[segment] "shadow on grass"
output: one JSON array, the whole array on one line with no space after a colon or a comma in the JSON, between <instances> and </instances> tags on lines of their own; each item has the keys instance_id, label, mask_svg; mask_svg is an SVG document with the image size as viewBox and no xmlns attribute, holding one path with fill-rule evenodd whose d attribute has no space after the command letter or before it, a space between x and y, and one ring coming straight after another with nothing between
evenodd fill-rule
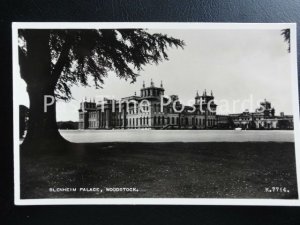
<instances>
[{"instance_id":1,"label":"shadow on grass","mask_svg":"<svg viewBox=\"0 0 300 225\"><path fill-rule=\"evenodd\" d=\"M257 142L191 143L127 143L90 143L78 144L68 143L58 146L46 146L39 151L33 151L29 148L21 148L21 199L50 198L103 198L118 197L122 198L133 197L137 198L148 197L153 198L159 197L200 198L261 198L294 199L298 197L295 164L294 143ZM105 188L137 188L135 192L110 192ZM49 191L49 188L77 188L76 192L57 192ZM269 192L265 189L274 187L287 188L283 191ZM78 191L80 188L100 188L97 192Z\"/></svg>"}]
</instances>

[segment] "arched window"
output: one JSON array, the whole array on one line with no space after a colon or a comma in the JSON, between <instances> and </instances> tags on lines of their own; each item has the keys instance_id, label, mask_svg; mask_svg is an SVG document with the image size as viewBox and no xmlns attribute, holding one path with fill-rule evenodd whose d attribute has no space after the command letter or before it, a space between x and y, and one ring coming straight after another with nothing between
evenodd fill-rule
<instances>
[{"instance_id":1,"label":"arched window","mask_svg":"<svg viewBox=\"0 0 300 225\"><path fill-rule=\"evenodd\" d=\"M161 119L159 115L158 118L158 122L157 122L159 126L161 121L159 120Z\"/></svg>"},{"instance_id":2,"label":"arched window","mask_svg":"<svg viewBox=\"0 0 300 225\"><path fill-rule=\"evenodd\" d=\"M135 125L135 121L133 117L132 122L133 128Z\"/></svg>"},{"instance_id":3,"label":"arched window","mask_svg":"<svg viewBox=\"0 0 300 225\"><path fill-rule=\"evenodd\" d=\"M146 124L149 125L149 117L147 117L146 120Z\"/></svg>"},{"instance_id":4,"label":"arched window","mask_svg":"<svg viewBox=\"0 0 300 225\"><path fill-rule=\"evenodd\" d=\"M145 116L143 119L143 125L147 124L145 122Z\"/></svg>"},{"instance_id":5,"label":"arched window","mask_svg":"<svg viewBox=\"0 0 300 225\"><path fill-rule=\"evenodd\" d=\"M176 118L172 117L172 124L175 124L175 119Z\"/></svg>"},{"instance_id":6,"label":"arched window","mask_svg":"<svg viewBox=\"0 0 300 225\"><path fill-rule=\"evenodd\" d=\"M185 118L185 121L186 125L189 125L188 120L188 118Z\"/></svg>"},{"instance_id":7,"label":"arched window","mask_svg":"<svg viewBox=\"0 0 300 225\"><path fill-rule=\"evenodd\" d=\"M176 123L178 126L179 122L179 117L177 117L176 119Z\"/></svg>"},{"instance_id":8,"label":"arched window","mask_svg":"<svg viewBox=\"0 0 300 225\"><path fill-rule=\"evenodd\" d=\"M195 122L197 126L198 124L198 119L196 117Z\"/></svg>"},{"instance_id":9,"label":"arched window","mask_svg":"<svg viewBox=\"0 0 300 225\"><path fill-rule=\"evenodd\" d=\"M153 119L153 125L156 125L156 116L154 116Z\"/></svg>"},{"instance_id":10,"label":"arched window","mask_svg":"<svg viewBox=\"0 0 300 225\"><path fill-rule=\"evenodd\" d=\"M165 121L165 119L163 115L162 120L162 125L166 124L165 123L164 119Z\"/></svg>"},{"instance_id":11,"label":"arched window","mask_svg":"<svg viewBox=\"0 0 300 225\"><path fill-rule=\"evenodd\" d=\"M142 117L140 117L140 127L142 124Z\"/></svg>"},{"instance_id":12,"label":"arched window","mask_svg":"<svg viewBox=\"0 0 300 225\"><path fill-rule=\"evenodd\" d=\"M136 118L136 126L138 126L138 118Z\"/></svg>"},{"instance_id":13,"label":"arched window","mask_svg":"<svg viewBox=\"0 0 300 225\"><path fill-rule=\"evenodd\" d=\"M167 117L167 124L170 124L170 119L171 118Z\"/></svg>"}]
</instances>

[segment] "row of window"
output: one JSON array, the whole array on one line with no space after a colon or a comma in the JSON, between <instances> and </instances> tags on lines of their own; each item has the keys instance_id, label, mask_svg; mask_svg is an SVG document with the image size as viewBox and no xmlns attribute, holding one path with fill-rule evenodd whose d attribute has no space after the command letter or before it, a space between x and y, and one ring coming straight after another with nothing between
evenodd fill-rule
<instances>
[{"instance_id":1,"label":"row of window","mask_svg":"<svg viewBox=\"0 0 300 225\"><path fill-rule=\"evenodd\" d=\"M161 91L157 89L145 89L141 91L141 95L142 97L149 96L159 96L160 94L163 95L163 91Z\"/></svg>"},{"instance_id":2,"label":"row of window","mask_svg":"<svg viewBox=\"0 0 300 225\"><path fill-rule=\"evenodd\" d=\"M130 126L138 126L138 122L141 125L149 125L149 117L143 117L138 118L131 118L127 119L127 125Z\"/></svg>"},{"instance_id":3,"label":"row of window","mask_svg":"<svg viewBox=\"0 0 300 225\"><path fill-rule=\"evenodd\" d=\"M158 117L154 116L153 119L153 124L154 126L159 125L170 125L168 124L175 125L179 125L179 117L163 117L158 116ZM127 123L124 125L132 127L137 126L151 125L150 122L150 118L148 117L142 117L138 118L128 118L125 122ZM183 125L190 126L188 125L199 126L204 125L204 119L198 118L192 118L190 121L188 117L184 117L186 118L181 118L181 125ZM112 126L123 126L123 120L118 118L114 118L113 120L112 118ZM216 125L216 120L214 119L207 119L207 124L208 126L212 126ZM89 121L89 127L93 128L98 127L98 122L96 121ZM104 120L100 121L100 127L102 127L106 124Z\"/></svg>"},{"instance_id":4,"label":"row of window","mask_svg":"<svg viewBox=\"0 0 300 225\"><path fill-rule=\"evenodd\" d=\"M89 127L93 128L97 128L98 127L98 123L95 121L89 121Z\"/></svg>"},{"instance_id":5,"label":"row of window","mask_svg":"<svg viewBox=\"0 0 300 225\"><path fill-rule=\"evenodd\" d=\"M236 118L236 120L243 121L249 121L252 119L249 117L238 117L240 118ZM265 118L261 117L256 117L258 118L254 118L254 120L262 120Z\"/></svg>"}]
</instances>

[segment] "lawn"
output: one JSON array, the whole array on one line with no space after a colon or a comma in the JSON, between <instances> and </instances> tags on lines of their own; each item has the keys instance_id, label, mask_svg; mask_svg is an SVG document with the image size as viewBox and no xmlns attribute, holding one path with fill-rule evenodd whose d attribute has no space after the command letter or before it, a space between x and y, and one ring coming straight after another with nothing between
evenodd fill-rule
<instances>
[{"instance_id":1,"label":"lawn","mask_svg":"<svg viewBox=\"0 0 300 225\"><path fill-rule=\"evenodd\" d=\"M21 151L21 199L48 198L100 198L119 197L123 198L132 197L141 198L145 197L214 198L283 198L292 199L298 196L297 189L294 147L294 142L248 142L232 143L228 142L202 143L181 143L102 143L72 144L68 153L60 154L50 149L40 154ZM48 188L77 188L77 192L51 192ZM106 188L136 188L134 192L127 191L117 192L106 191ZM80 188L100 188L97 192L78 191ZM284 191L269 191L272 187L285 188Z\"/></svg>"}]
</instances>

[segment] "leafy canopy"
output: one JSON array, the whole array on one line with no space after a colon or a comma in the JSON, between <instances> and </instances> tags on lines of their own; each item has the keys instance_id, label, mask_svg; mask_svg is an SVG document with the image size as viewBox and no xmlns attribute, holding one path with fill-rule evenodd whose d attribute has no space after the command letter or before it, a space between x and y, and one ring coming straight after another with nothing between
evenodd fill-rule
<instances>
[{"instance_id":1,"label":"leafy canopy","mask_svg":"<svg viewBox=\"0 0 300 225\"><path fill-rule=\"evenodd\" d=\"M167 49L174 46L184 48L184 41L158 33L151 34L142 29L119 29L115 30L109 29L102 29L98 30L94 29L76 29L72 30L68 30L47 30L47 36L49 39L49 47L51 75L56 83L56 97L65 100L70 100L72 96L70 86L80 84L87 87L89 76L93 79L96 88L100 88L104 82L104 78L107 77L109 71L114 71L118 77L131 80L131 82L135 82L139 72L144 65L153 63L157 64L163 60L168 60ZM19 46L20 57L26 58L26 42L30 36L31 30L19 30L19 38L24 44Z\"/></svg>"}]
</instances>

